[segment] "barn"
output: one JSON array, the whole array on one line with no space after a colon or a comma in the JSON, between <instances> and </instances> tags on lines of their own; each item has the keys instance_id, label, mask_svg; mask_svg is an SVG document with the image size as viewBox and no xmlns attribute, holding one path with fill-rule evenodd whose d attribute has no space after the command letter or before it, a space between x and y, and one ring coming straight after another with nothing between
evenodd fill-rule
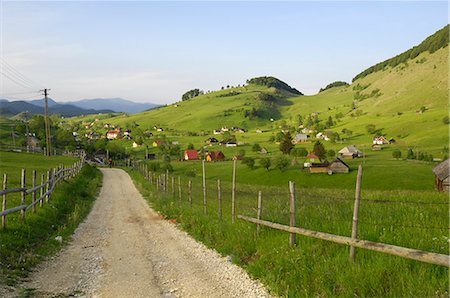
<instances>
[{"instance_id":1,"label":"barn","mask_svg":"<svg viewBox=\"0 0 450 298\"><path fill-rule=\"evenodd\" d=\"M348 173L349 171L349 166L343 161L339 158L336 158L335 160L331 162L328 168L331 173Z\"/></svg>"},{"instance_id":2,"label":"barn","mask_svg":"<svg viewBox=\"0 0 450 298\"><path fill-rule=\"evenodd\" d=\"M448 159L438 164L435 168L434 166L433 171L435 175L435 184L436 188L438 191L442 191L449 192L450 188L450 179L449 175L450 169L449 171L450 165L450 159Z\"/></svg>"}]
</instances>

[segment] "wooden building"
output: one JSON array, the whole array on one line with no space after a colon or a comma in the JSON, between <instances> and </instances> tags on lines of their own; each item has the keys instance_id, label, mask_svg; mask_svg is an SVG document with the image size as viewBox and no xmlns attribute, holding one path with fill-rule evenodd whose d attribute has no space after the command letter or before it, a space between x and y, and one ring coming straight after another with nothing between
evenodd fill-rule
<instances>
[{"instance_id":1,"label":"wooden building","mask_svg":"<svg viewBox=\"0 0 450 298\"><path fill-rule=\"evenodd\" d=\"M223 161L225 159L225 155L220 151L216 151L212 152L208 152L206 155L206 160L210 162L213 161Z\"/></svg>"},{"instance_id":2,"label":"wooden building","mask_svg":"<svg viewBox=\"0 0 450 298\"><path fill-rule=\"evenodd\" d=\"M343 161L339 158L337 158L333 161L332 161L328 167L329 171L332 173L348 173L349 171L349 166Z\"/></svg>"},{"instance_id":3,"label":"wooden building","mask_svg":"<svg viewBox=\"0 0 450 298\"><path fill-rule=\"evenodd\" d=\"M438 191L442 191L449 192L450 188L450 179L449 175L450 169L449 171L450 165L450 159L447 159L439 164L433 168L433 171L435 175L435 184L436 188Z\"/></svg>"},{"instance_id":4,"label":"wooden building","mask_svg":"<svg viewBox=\"0 0 450 298\"><path fill-rule=\"evenodd\" d=\"M327 161L323 161L325 162L317 163L312 163L309 168L309 172L312 173L327 173L329 172L328 165L329 167L329 162Z\"/></svg>"}]
</instances>

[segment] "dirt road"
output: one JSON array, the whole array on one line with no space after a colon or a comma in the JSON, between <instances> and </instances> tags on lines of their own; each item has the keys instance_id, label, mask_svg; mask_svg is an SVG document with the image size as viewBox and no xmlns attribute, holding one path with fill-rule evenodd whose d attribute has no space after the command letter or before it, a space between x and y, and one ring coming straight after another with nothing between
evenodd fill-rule
<instances>
[{"instance_id":1,"label":"dirt road","mask_svg":"<svg viewBox=\"0 0 450 298\"><path fill-rule=\"evenodd\" d=\"M177 229L174 224L161 220L157 213L152 210L136 189L127 173L118 169L101 169L104 175L102 190L91 212L85 222L81 224L74 235L73 240L59 255L38 267L24 287L35 289L36 295L47 297L70 295L92 297L269 297L267 293L260 284L250 279L243 270L232 264L215 252L196 242L184 232Z\"/></svg>"}]
</instances>

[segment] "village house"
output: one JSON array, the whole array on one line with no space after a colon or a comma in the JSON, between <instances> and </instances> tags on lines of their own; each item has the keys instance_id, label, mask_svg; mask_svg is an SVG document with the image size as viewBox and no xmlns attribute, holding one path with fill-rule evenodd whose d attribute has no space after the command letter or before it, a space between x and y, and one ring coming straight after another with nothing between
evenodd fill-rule
<instances>
[{"instance_id":1,"label":"village house","mask_svg":"<svg viewBox=\"0 0 450 298\"><path fill-rule=\"evenodd\" d=\"M316 138L319 139L321 139L327 141L331 140L330 139L329 137L326 133L320 132L316 134Z\"/></svg>"},{"instance_id":2,"label":"village house","mask_svg":"<svg viewBox=\"0 0 450 298\"><path fill-rule=\"evenodd\" d=\"M374 151L378 151L382 150L382 149L381 145L377 144L373 144L371 147L372 150Z\"/></svg>"},{"instance_id":3,"label":"village house","mask_svg":"<svg viewBox=\"0 0 450 298\"><path fill-rule=\"evenodd\" d=\"M349 173L349 166L343 161L339 158L337 158L329 164L328 169L329 170L328 173Z\"/></svg>"},{"instance_id":4,"label":"village house","mask_svg":"<svg viewBox=\"0 0 450 298\"><path fill-rule=\"evenodd\" d=\"M256 132L257 133L261 133L264 132L260 129L257 129Z\"/></svg>"},{"instance_id":5,"label":"village house","mask_svg":"<svg viewBox=\"0 0 450 298\"><path fill-rule=\"evenodd\" d=\"M222 134L222 131L220 130L213 130L213 134L216 135Z\"/></svg>"},{"instance_id":6,"label":"village house","mask_svg":"<svg viewBox=\"0 0 450 298\"><path fill-rule=\"evenodd\" d=\"M166 142L162 140L158 140L160 139L156 140L152 143L153 148L154 147L158 147L165 144Z\"/></svg>"},{"instance_id":7,"label":"village house","mask_svg":"<svg viewBox=\"0 0 450 298\"><path fill-rule=\"evenodd\" d=\"M347 146L338 151L341 157L350 159L362 157L363 155L364 154L355 147L356 146L351 145L349 146Z\"/></svg>"},{"instance_id":8,"label":"village house","mask_svg":"<svg viewBox=\"0 0 450 298\"><path fill-rule=\"evenodd\" d=\"M32 151L40 151L41 148L39 146L39 141L36 137L32 136L28 136L27 139L27 148Z\"/></svg>"},{"instance_id":9,"label":"village house","mask_svg":"<svg viewBox=\"0 0 450 298\"><path fill-rule=\"evenodd\" d=\"M107 132L106 137L106 138L110 140L117 139L121 136L121 130L119 129L114 129L116 130L111 130Z\"/></svg>"},{"instance_id":10,"label":"village house","mask_svg":"<svg viewBox=\"0 0 450 298\"><path fill-rule=\"evenodd\" d=\"M438 191L443 192L449 192L450 190L450 159L448 159L435 166L432 171L435 175L435 186Z\"/></svg>"},{"instance_id":11,"label":"village house","mask_svg":"<svg viewBox=\"0 0 450 298\"><path fill-rule=\"evenodd\" d=\"M207 162L216 161L223 161L225 159L225 155L220 151L217 151L213 152L209 152L207 153L205 158Z\"/></svg>"},{"instance_id":12,"label":"village house","mask_svg":"<svg viewBox=\"0 0 450 298\"><path fill-rule=\"evenodd\" d=\"M197 151L193 149L189 149L191 150L185 150L184 155L184 160L198 160L198 158L199 156Z\"/></svg>"},{"instance_id":13,"label":"village house","mask_svg":"<svg viewBox=\"0 0 450 298\"><path fill-rule=\"evenodd\" d=\"M225 145L227 147L237 147L237 143L235 142L226 142Z\"/></svg>"},{"instance_id":14,"label":"village house","mask_svg":"<svg viewBox=\"0 0 450 298\"><path fill-rule=\"evenodd\" d=\"M321 161L319 157L313 152L312 152L307 155L305 160L304 163L304 167L307 168L311 166L311 165L315 163L317 164L321 163Z\"/></svg>"},{"instance_id":15,"label":"village house","mask_svg":"<svg viewBox=\"0 0 450 298\"><path fill-rule=\"evenodd\" d=\"M294 137L294 138L292 142L293 144L297 144L307 142L309 137L307 134L300 133L298 134Z\"/></svg>"},{"instance_id":16,"label":"village house","mask_svg":"<svg viewBox=\"0 0 450 298\"><path fill-rule=\"evenodd\" d=\"M268 152L268 150L267 149L263 147L264 148L260 148L262 149L258 152L261 154L267 154Z\"/></svg>"},{"instance_id":17,"label":"village house","mask_svg":"<svg viewBox=\"0 0 450 298\"><path fill-rule=\"evenodd\" d=\"M227 132L230 130L225 126L221 128L221 131L223 132Z\"/></svg>"},{"instance_id":18,"label":"village house","mask_svg":"<svg viewBox=\"0 0 450 298\"><path fill-rule=\"evenodd\" d=\"M209 138L204 142L209 145L215 144L220 142L215 138L213 136L212 138Z\"/></svg>"},{"instance_id":19,"label":"village house","mask_svg":"<svg viewBox=\"0 0 450 298\"><path fill-rule=\"evenodd\" d=\"M132 145L133 148L137 148L142 146L138 144L134 141Z\"/></svg>"},{"instance_id":20,"label":"village house","mask_svg":"<svg viewBox=\"0 0 450 298\"><path fill-rule=\"evenodd\" d=\"M388 144L389 144L389 141L383 136L377 136L373 138L373 144L379 145Z\"/></svg>"},{"instance_id":21,"label":"village house","mask_svg":"<svg viewBox=\"0 0 450 298\"><path fill-rule=\"evenodd\" d=\"M312 173L329 173L329 168L328 170L329 162L327 161L323 161L325 162L316 163L312 163L309 168L309 172Z\"/></svg>"},{"instance_id":22,"label":"village house","mask_svg":"<svg viewBox=\"0 0 450 298\"><path fill-rule=\"evenodd\" d=\"M128 130L125 130L123 134L126 136L132 135L131 134L131 130L127 129Z\"/></svg>"},{"instance_id":23,"label":"village house","mask_svg":"<svg viewBox=\"0 0 450 298\"><path fill-rule=\"evenodd\" d=\"M301 131L301 133L306 134L310 134L314 132L314 130L309 128L303 128Z\"/></svg>"}]
</instances>

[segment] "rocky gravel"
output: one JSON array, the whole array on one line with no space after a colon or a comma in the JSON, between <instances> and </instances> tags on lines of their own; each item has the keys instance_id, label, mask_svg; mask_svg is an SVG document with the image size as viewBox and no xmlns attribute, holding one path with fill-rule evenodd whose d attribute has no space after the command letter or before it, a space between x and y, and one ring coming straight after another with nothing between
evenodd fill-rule
<instances>
[{"instance_id":1,"label":"rocky gravel","mask_svg":"<svg viewBox=\"0 0 450 298\"><path fill-rule=\"evenodd\" d=\"M233 264L225 257L197 242L186 233L178 229L175 224L165 220L150 208L137 190L128 174L121 169L101 169L104 175L102 190L90 214L76 231L70 244L56 256L37 267L28 280L20 287L33 290L34 294L39 297L73 296L78 297L271 297L265 289L258 281L252 280L244 270ZM11 291L8 296L16 296L18 291Z\"/></svg>"}]
</instances>

